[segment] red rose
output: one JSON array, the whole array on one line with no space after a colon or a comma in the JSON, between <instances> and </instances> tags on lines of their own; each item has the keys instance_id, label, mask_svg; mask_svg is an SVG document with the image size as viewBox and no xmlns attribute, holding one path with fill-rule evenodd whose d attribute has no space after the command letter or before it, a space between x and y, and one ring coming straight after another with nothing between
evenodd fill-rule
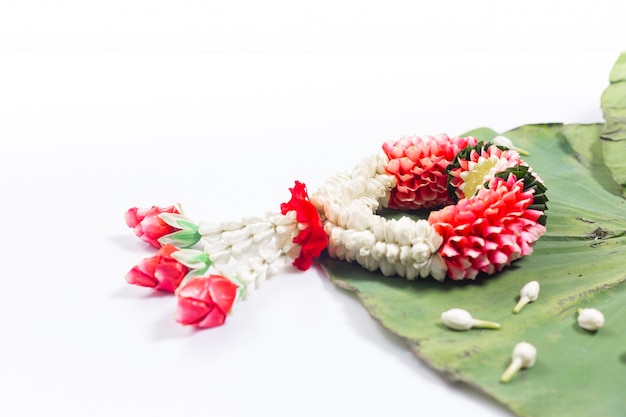
<instances>
[{"instance_id":1,"label":"red rose","mask_svg":"<svg viewBox=\"0 0 626 417\"><path fill-rule=\"evenodd\" d=\"M185 325L191 325L201 328L208 328L222 325L231 309L237 295L238 289L237 285L225 277L218 275L210 275L206 277L195 277L190 279L180 286L176 292L178 299L176 314L176 321Z\"/></svg>"},{"instance_id":2,"label":"red rose","mask_svg":"<svg viewBox=\"0 0 626 417\"><path fill-rule=\"evenodd\" d=\"M158 241L159 238L177 231L178 229L167 224L158 215L162 213L168 213L181 214L175 206L163 207L152 206L151 208L139 208L135 207L126 211L125 216L126 225L134 229L134 233L142 240L157 248L162 246Z\"/></svg>"},{"instance_id":3,"label":"red rose","mask_svg":"<svg viewBox=\"0 0 626 417\"><path fill-rule=\"evenodd\" d=\"M305 184L296 181L294 188L289 188L292 194L292 198L289 202L281 204L281 213L284 215L290 211L296 210L296 221L301 224L307 226L293 239L293 243L301 245L301 251L299 256L294 260L293 265L302 270L306 270L311 266L313 258L318 257L328 244L328 237L323 227L323 223L317 210L313 204L308 200L308 196Z\"/></svg>"},{"instance_id":4,"label":"red rose","mask_svg":"<svg viewBox=\"0 0 626 417\"><path fill-rule=\"evenodd\" d=\"M160 248L156 255L145 259L140 262L127 273L126 280L131 284L153 288L156 290L174 292L190 269L179 262L170 255L178 250L174 245L169 244Z\"/></svg>"}]
</instances>

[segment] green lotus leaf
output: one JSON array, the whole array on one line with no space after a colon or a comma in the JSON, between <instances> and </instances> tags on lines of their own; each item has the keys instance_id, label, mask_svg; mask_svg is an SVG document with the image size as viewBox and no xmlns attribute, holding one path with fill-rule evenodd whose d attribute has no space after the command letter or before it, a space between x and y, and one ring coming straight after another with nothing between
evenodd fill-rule
<instances>
[{"instance_id":1,"label":"green lotus leaf","mask_svg":"<svg viewBox=\"0 0 626 417\"><path fill-rule=\"evenodd\" d=\"M602 94L601 101L605 122L601 135L602 139L602 146L604 161L611 173L614 179L622 186L626 187L626 53L622 53L619 57L612 70L609 77L610 84Z\"/></svg>"},{"instance_id":2,"label":"green lotus leaf","mask_svg":"<svg viewBox=\"0 0 626 417\"><path fill-rule=\"evenodd\" d=\"M531 154L524 158L546 184L549 210L546 234L535 244L534 253L515 262L500 273L465 282L447 280L441 283L429 278L412 281L368 271L358 265L323 257L320 263L332 282L341 287L355 292L368 312L388 330L404 339L415 355L448 379L471 385L502 403L518 416L549 417L557 416L586 417L590 416L621 417L626 413L626 397L622 392L626 382L626 222L626 202L619 174L620 165L610 166L606 161L607 143L626 144L625 140L599 139L607 127L603 124L573 125L541 124L524 126L502 133ZM475 317L500 323L501 330L454 331L444 326L440 319L441 312L454 307L466 309ZM532 343L539 352L534 367L520 371L509 383L500 383L500 377L510 362L513 348L520 340ZM606 325L594 333L582 329L576 324L577 308L592 307L604 312ZM539 281L541 288L539 299L527 305L517 315L512 312L522 287L531 280ZM465 133L487 141L497 134L487 127ZM624 69L626 61L619 61Z\"/></svg>"}]
</instances>

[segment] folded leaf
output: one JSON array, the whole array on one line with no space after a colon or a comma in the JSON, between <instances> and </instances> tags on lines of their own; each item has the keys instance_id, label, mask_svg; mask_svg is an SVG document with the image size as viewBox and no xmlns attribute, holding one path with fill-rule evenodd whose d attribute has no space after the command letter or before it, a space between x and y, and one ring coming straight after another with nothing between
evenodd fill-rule
<instances>
[{"instance_id":1,"label":"folded leaf","mask_svg":"<svg viewBox=\"0 0 626 417\"><path fill-rule=\"evenodd\" d=\"M626 51L620 55L609 76L610 84L603 93L601 99L602 108L605 120L605 124L601 134L604 161L616 182L625 187L626 187Z\"/></svg>"}]
</instances>

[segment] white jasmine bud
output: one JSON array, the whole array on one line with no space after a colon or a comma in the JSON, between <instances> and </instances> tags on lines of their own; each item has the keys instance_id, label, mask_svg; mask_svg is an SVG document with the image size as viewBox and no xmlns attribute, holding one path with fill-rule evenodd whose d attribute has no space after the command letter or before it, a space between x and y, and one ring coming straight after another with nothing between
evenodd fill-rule
<instances>
[{"instance_id":1,"label":"white jasmine bud","mask_svg":"<svg viewBox=\"0 0 626 417\"><path fill-rule=\"evenodd\" d=\"M441 314L441 319L446 326L455 330L468 330L474 327L478 328L497 329L501 327L499 323L483 320L473 318L470 313L465 310L458 308L453 308L446 311Z\"/></svg>"},{"instance_id":2,"label":"white jasmine bud","mask_svg":"<svg viewBox=\"0 0 626 417\"><path fill-rule=\"evenodd\" d=\"M507 382L514 376L515 376L520 369L532 367L535 363L537 354L536 348L530 343L522 341L515 346L512 355L512 361L500 378L501 382Z\"/></svg>"},{"instance_id":3,"label":"white jasmine bud","mask_svg":"<svg viewBox=\"0 0 626 417\"><path fill-rule=\"evenodd\" d=\"M590 331L595 331L604 325L604 318L603 313L598 310L594 308L580 308L576 311L578 312L578 318L577 318L579 326L584 329Z\"/></svg>"},{"instance_id":4,"label":"white jasmine bud","mask_svg":"<svg viewBox=\"0 0 626 417\"><path fill-rule=\"evenodd\" d=\"M516 147L513 143L508 137L502 136L501 135L493 138L492 141L495 144L499 146L503 146L516 151L521 155L529 156L529 152L523 149Z\"/></svg>"},{"instance_id":5,"label":"white jasmine bud","mask_svg":"<svg viewBox=\"0 0 626 417\"><path fill-rule=\"evenodd\" d=\"M524 306L530 302L537 300L539 294L540 288L540 284L536 281L532 281L524 285L520 291L520 298L513 310L513 313L518 313Z\"/></svg>"}]
</instances>

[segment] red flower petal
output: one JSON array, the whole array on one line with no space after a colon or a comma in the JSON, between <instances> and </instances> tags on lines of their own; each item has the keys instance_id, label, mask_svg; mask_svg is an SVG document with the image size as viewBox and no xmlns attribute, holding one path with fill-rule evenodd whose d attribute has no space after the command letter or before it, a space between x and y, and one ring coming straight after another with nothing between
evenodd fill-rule
<instances>
[{"instance_id":1,"label":"red flower petal","mask_svg":"<svg viewBox=\"0 0 626 417\"><path fill-rule=\"evenodd\" d=\"M126 211L125 216L125 221L128 226L132 228L136 227L139 223L141 220L138 215L137 213L139 209L135 207Z\"/></svg>"},{"instance_id":2,"label":"red flower petal","mask_svg":"<svg viewBox=\"0 0 626 417\"><path fill-rule=\"evenodd\" d=\"M212 300L220 309L224 313L229 313L237 295L238 286L228 279L220 276L214 275L209 284L209 293Z\"/></svg>"},{"instance_id":3,"label":"red flower petal","mask_svg":"<svg viewBox=\"0 0 626 417\"><path fill-rule=\"evenodd\" d=\"M218 275L211 275L207 277L195 277L182 284L176 292L178 299L176 314L176 319L179 323L204 328L213 327L221 325L225 322L226 316L231 309L236 297L238 286L225 277Z\"/></svg>"},{"instance_id":4,"label":"red flower petal","mask_svg":"<svg viewBox=\"0 0 626 417\"><path fill-rule=\"evenodd\" d=\"M160 249L161 245L157 240L161 237L179 230L165 223L158 215L162 213L171 213L180 214L175 206L163 207L152 206L151 208L138 208L134 207L126 211L125 216L125 221L128 226L132 228L137 237L155 247Z\"/></svg>"},{"instance_id":5,"label":"red flower petal","mask_svg":"<svg viewBox=\"0 0 626 417\"><path fill-rule=\"evenodd\" d=\"M174 320L182 324L189 325L194 325L202 320L209 312L212 306L200 300L189 298L179 298Z\"/></svg>"},{"instance_id":6,"label":"red flower petal","mask_svg":"<svg viewBox=\"0 0 626 417\"><path fill-rule=\"evenodd\" d=\"M308 200L308 196L305 184L296 181L294 187L290 189L292 196L291 200L286 203L281 204L281 213L286 215L289 211L296 210L296 221L307 226L305 229L300 231L297 236L293 239L293 243L301 245L301 251L299 256L292 264L301 270L307 270L312 264L312 260L318 257L328 244L328 237L323 228L323 223L317 210L313 204Z\"/></svg>"},{"instance_id":7,"label":"red flower petal","mask_svg":"<svg viewBox=\"0 0 626 417\"><path fill-rule=\"evenodd\" d=\"M156 289L165 291L174 292L188 272L188 268L177 262L168 262L162 259L162 263L155 268L154 278L155 277L159 283L155 288Z\"/></svg>"},{"instance_id":8,"label":"red flower petal","mask_svg":"<svg viewBox=\"0 0 626 417\"><path fill-rule=\"evenodd\" d=\"M158 254L152 257L146 258L139 262L135 267L139 271L143 273L152 277L154 276L154 272L160 260L160 256Z\"/></svg>"},{"instance_id":9,"label":"red flower petal","mask_svg":"<svg viewBox=\"0 0 626 417\"><path fill-rule=\"evenodd\" d=\"M215 305L204 318L196 324L196 327L203 328L208 328L220 326L224 323L226 318L226 314L220 309Z\"/></svg>"},{"instance_id":10,"label":"red flower petal","mask_svg":"<svg viewBox=\"0 0 626 417\"><path fill-rule=\"evenodd\" d=\"M172 253L178 250L174 245L169 244L160 248L156 255L142 260L126 274L126 280L131 284L148 287L163 291L174 292L184 277L190 269L171 257Z\"/></svg>"},{"instance_id":11,"label":"red flower petal","mask_svg":"<svg viewBox=\"0 0 626 417\"><path fill-rule=\"evenodd\" d=\"M147 274L143 272L137 267L133 267L125 276L126 281L130 284L146 287L153 288L158 285L158 281L151 275Z\"/></svg>"}]
</instances>

